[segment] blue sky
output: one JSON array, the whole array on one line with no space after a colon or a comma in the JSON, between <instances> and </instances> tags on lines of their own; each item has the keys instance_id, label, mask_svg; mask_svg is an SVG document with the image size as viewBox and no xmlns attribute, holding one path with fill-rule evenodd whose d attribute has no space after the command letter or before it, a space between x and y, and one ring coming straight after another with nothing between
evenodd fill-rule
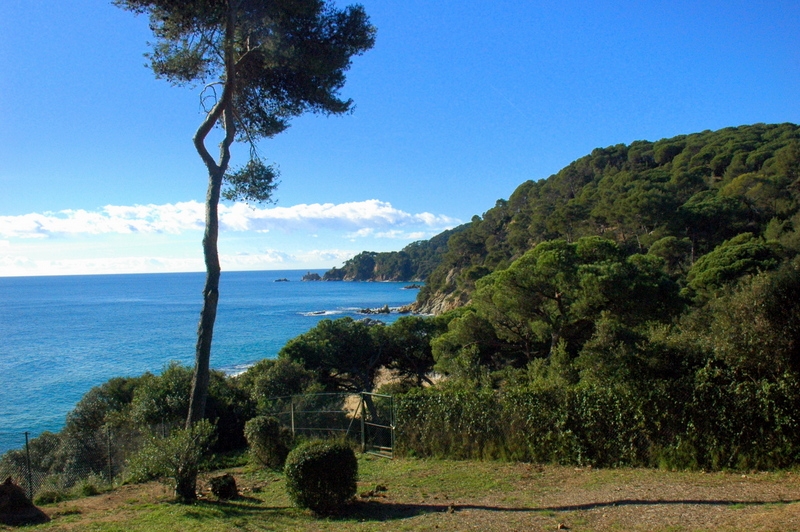
<instances>
[{"instance_id":1,"label":"blue sky","mask_svg":"<svg viewBox=\"0 0 800 532\"><path fill-rule=\"evenodd\" d=\"M274 206L224 205L220 241L223 270L330 268L363 250L392 251L482 214L526 179L543 179L597 147L751 123L800 122L800 2L644 1L366 0L362 2L378 30L376 47L355 60L342 94L357 102L354 115L331 118L309 115L296 119L288 131L259 145L261 154L279 166L282 175ZM2 0L0 10L0 276L203 270L200 242L206 174L190 140L201 119L197 92L156 80L144 65L149 33L147 22L102 0ZM247 147L235 146L234 163L245 161Z\"/></svg>"}]
</instances>

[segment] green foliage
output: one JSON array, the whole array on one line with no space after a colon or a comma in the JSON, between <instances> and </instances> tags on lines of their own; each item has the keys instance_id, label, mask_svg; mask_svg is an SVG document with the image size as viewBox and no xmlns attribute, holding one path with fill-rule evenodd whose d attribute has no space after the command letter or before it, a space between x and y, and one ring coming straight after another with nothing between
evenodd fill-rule
<instances>
[{"instance_id":1,"label":"green foliage","mask_svg":"<svg viewBox=\"0 0 800 532\"><path fill-rule=\"evenodd\" d=\"M800 336L800 265L795 261L774 272L760 274L744 280L734 289L708 303L708 313L698 313L694 334L699 348L727 365L744 379L777 381L785 375L800 374L800 348L797 341Z\"/></svg>"},{"instance_id":2,"label":"green foliage","mask_svg":"<svg viewBox=\"0 0 800 532\"><path fill-rule=\"evenodd\" d=\"M460 389L455 387L447 389L415 389L402 396L397 407L396 429L399 436L397 440L397 452L401 454L459 459L471 458L486 459L497 458L497 432L502 424L499 416L500 412L492 391L485 389Z\"/></svg>"},{"instance_id":3,"label":"green foliage","mask_svg":"<svg viewBox=\"0 0 800 532\"><path fill-rule=\"evenodd\" d=\"M130 405L130 421L144 429L160 427L162 431L168 431L170 427L182 425L186 419L188 410L192 376L192 369L173 361L158 375L147 373L140 377ZM255 406L247 391L220 372L212 371L210 375L209 396L206 407L206 416L215 423L219 438L215 446L215 451L224 451L243 448L246 444L244 437L244 423L254 414Z\"/></svg>"},{"instance_id":4,"label":"green foliage","mask_svg":"<svg viewBox=\"0 0 800 532\"><path fill-rule=\"evenodd\" d=\"M670 275L677 276L684 274L691 265L693 247L690 239L686 238L680 238L673 236L668 236L655 241L648 250L648 254L661 258L665 264L666 270Z\"/></svg>"},{"instance_id":5,"label":"green foliage","mask_svg":"<svg viewBox=\"0 0 800 532\"><path fill-rule=\"evenodd\" d=\"M142 448L130 459L127 472L129 481L138 482L164 477L172 479L176 495L181 502L191 502L196 496L194 489L196 476L215 438L214 426L206 420L201 420L190 427L174 429L167 437L151 436Z\"/></svg>"},{"instance_id":6,"label":"green foliage","mask_svg":"<svg viewBox=\"0 0 800 532\"><path fill-rule=\"evenodd\" d=\"M343 443L316 440L301 444L290 453L286 461L285 472L287 492L294 503L301 508L307 508L321 515L335 515L342 512L345 504L355 496L357 487L358 463L352 448Z\"/></svg>"},{"instance_id":7,"label":"green foliage","mask_svg":"<svg viewBox=\"0 0 800 532\"><path fill-rule=\"evenodd\" d=\"M92 474L78 482L72 491L79 497L89 497L98 495L109 488L109 482L96 474Z\"/></svg>"},{"instance_id":8,"label":"green foliage","mask_svg":"<svg viewBox=\"0 0 800 532\"><path fill-rule=\"evenodd\" d=\"M775 243L767 243L750 233L742 233L731 239L724 242L707 254L702 257L692 266L687 275L688 287L692 293L703 299L707 299L726 284L730 283L747 274L751 274L775 268L781 263L781 246Z\"/></svg>"},{"instance_id":9,"label":"green foliage","mask_svg":"<svg viewBox=\"0 0 800 532\"><path fill-rule=\"evenodd\" d=\"M192 376L192 369L173 361L164 368L161 374L157 376L149 373L142 376L140 384L135 390L131 404L131 417L137 423L148 426L160 424L170 425L185 421L188 407Z\"/></svg>"},{"instance_id":10,"label":"green foliage","mask_svg":"<svg viewBox=\"0 0 800 532\"><path fill-rule=\"evenodd\" d=\"M279 358L288 360L301 364L307 369L314 371L317 379L327 391L343 391L354 392L369 391L373 389L376 376L382 361L382 352L370 325L348 317L336 320L322 320L311 330L289 341L279 352Z\"/></svg>"},{"instance_id":11,"label":"green foliage","mask_svg":"<svg viewBox=\"0 0 800 532\"><path fill-rule=\"evenodd\" d=\"M712 360L697 373L693 396L686 408L686 426L671 456L679 467L696 467L713 470L728 469L770 469L788 467L796 463L800 457L799 414L800 394L796 375L784 375L774 380L760 379L741 379L736 370Z\"/></svg>"},{"instance_id":12,"label":"green foliage","mask_svg":"<svg viewBox=\"0 0 800 532\"><path fill-rule=\"evenodd\" d=\"M115 4L134 13L147 13L150 17L150 27L155 37L149 57L152 69L157 76L178 85L224 80L234 71L236 75L232 98L236 111L230 118L242 139L248 141L271 137L288 128L288 120L307 111L340 114L349 111L352 101L337 98L353 55L359 55L373 46L375 31L361 5L340 10L328 3L314 0L270 2L247 0L232 4L198 1L115 0Z\"/></svg>"},{"instance_id":13,"label":"green foliage","mask_svg":"<svg viewBox=\"0 0 800 532\"><path fill-rule=\"evenodd\" d=\"M258 411L268 411L276 407L280 400L293 395L302 394L315 383L315 373L307 369L300 363L285 358L277 359L263 359L251 367L237 379L241 388L245 390L256 403Z\"/></svg>"},{"instance_id":14,"label":"green foliage","mask_svg":"<svg viewBox=\"0 0 800 532\"><path fill-rule=\"evenodd\" d=\"M470 307L451 317L447 331L431 341L432 353L436 361L435 370L456 379L477 382L482 374L482 367L491 371L500 369L515 357L515 353L511 352L501 340L489 320L482 317Z\"/></svg>"},{"instance_id":15,"label":"green foliage","mask_svg":"<svg viewBox=\"0 0 800 532\"><path fill-rule=\"evenodd\" d=\"M572 244L561 240L543 242L507 267L480 280L473 298L476 315L493 328L496 338L507 344L506 351L517 352L514 363L520 365L536 358L551 356L563 341L567 353L576 354L593 333L596 322L603 313L609 313L633 326L655 320L666 321L681 309L677 286L664 272L663 261L654 256L633 254L627 257L613 241L596 237L585 237ZM461 334L460 346L482 345L476 338ZM440 354L445 341L455 340L455 327L438 341ZM500 351L485 344L495 355ZM477 329L475 322L469 328Z\"/></svg>"},{"instance_id":16,"label":"green foliage","mask_svg":"<svg viewBox=\"0 0 800 532\"><path fill-rule=\"evenodd\" d=\"M800 357L796 340L800 335L800 269L796 262L747 278L673 324L621 320L618 312L604 311L594 320L594 332L573 360L562 343L547 359L538 359L518 369L508 366L489 375L490 363L480 357L476 332L481 328L473 311L457 313L450 323L451 329L434 341L434 352L451 371L451 379L432 388L411 390L397 399L397 451L408 455L459 458L496 458L610 466L618 465L718 469L780 468L794 464L800 455L800 385Z\"/></svg>"},{"instance_id":17,"label":"green foliage","mask_svg":"<svg viewBox=\"0 0 800 532\"><path fill-rule=\"evenodd\" d=\"M135 391L141 382L142 378L119 378L113 378L99 386L90 389L69 413L66 422L67 430L79 435L85 436L94 433L109 421L109 417L115 414L126 412L132 402Z\"/></svg>"},{"instance_id":18,"label":"green foliage","mask_svg":"<svg viewBox=\"0 0 800 532\"><path fill-rule=\"evenodd\" d=\"M258 416L249 420L245 426L245 434L250 447L251 455L258 463L271 469L278 471L283 469L287 457L289 453L293 438L290 430L284 427L276 417Z\"/></svg>"},{"instance_id":19,"label":"green foliage","mask_svg":"<svg viewBox=\"0 0 800 532\"><path fill-rule=\"evenodd\" d=\"M585 236L600 236L615 241L623 253L643 252L663 238L673 238L680 246L671 245L669 250L656 248L653 253L666 259L670 275L681 274L688 265L723 242L743 232L756 232L774 217L781 221L791 219L798 211L800 190L794 186L800 165L800 128L795 124L755 125L681 136L652 143L643 141L596 150L546 179L522 183L506 201L500 201L481 217L476 217L448 241L448 250L420 293L418 302L424 310L433 298L447 298L456 304L467 302L479 276L500 270L542 242L561 239L572 243Z\"/></svg>"},{"instance_id":20,"label":"green foliage","mask_svg":"<svg viewBox=\"0 0 800 532\"><path fill-rule=\"evenodd\" d=\"M384 281L421 281L427 278L434 269L441 261L444 254L447 250L448 238L462 230L467 226L461 226L443 232L426 241L418 241L410 244L398 252L369 252L365 251L346 261L341 268L333 268L324 274L323 280Z\"/></svg>"},{"instance_id":21,"label":"green foliage","mask_svg":"<svg viewBox=\"0 0 800 532\"><path fill-rule=\"evenodd\" d=\"M221 193L224 198L231 201L264 202L270 201L273 193L277 186L277 181L279 174L278 170L272 165L266 165L259 159L251 159L245 166L225 175L225 180L228 184L228 188Z\"/></svg>"},{"instance_id":22,"label":"green foliage","mask_svg":"<svg viewBox=\"0 0 800 532\"><path fill-rule=\"evenodd\" d=\"M385 367L393 371L395 375L404 380L408 380L420 387L423 383L432 384L429 375L433 368L434 362L431 345L431 340L443 331L444 324L442 320L427 319L417 316L403 316L389 326L374 330L381 335L380 342L385 360Z\"/></svg>"},{"instance_id":23,"label":"green foliage","mask_svg":"<svg viewBox=\"0 0 800 532\"><path fill-rule=\"evenodd\" d=\"M398 415L398 452L411 455L471 459L509 459L526 461L566 463L603 466L647 464L649 459L643 412L635 396L622 390L601 386L591 387L565 388L553 387L546 389L515 388L501 392L487 389L463 390L442 388L413 391L399 398Z\"/></svg>"},{"instance_id":24,"label":"green foliage","mask_svg":"<svg viewBox=\"0 0 800 532\"><path fill-rule=\"evenodd\" d=\"M70 494L63 490L45 489L40 491L33 497L33 503L38 506L57 503L70 499Z\"/></svg>"}]
</instances>

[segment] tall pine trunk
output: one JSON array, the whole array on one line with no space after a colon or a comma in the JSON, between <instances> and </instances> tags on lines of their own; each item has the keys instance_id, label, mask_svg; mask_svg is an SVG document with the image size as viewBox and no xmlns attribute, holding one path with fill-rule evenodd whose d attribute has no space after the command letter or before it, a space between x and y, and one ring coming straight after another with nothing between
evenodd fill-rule
<instances>
[{"instance_id":1,"label":"tall pine trunk","mask_svg":"<svg viewBox=\"0 0 800 532\"><path fill-rule=\"evenodd\" d=\"M223 179L230 160L230 148L235 138L235 127L232 108L232 101L235 88L235 64L233 51L234 33L234 11L229 10L225 39L225 55L226 79L221 97L208 114L198 129L193 139L195 147L208 170L209 178L205 208L205 229L203 241L203 250L206 269L206 278L203 293L204 300L199 322L192 386L186 424L187 431L194 424L204 418L210 378L210 365L211 347L219 297L219 286L221 269L218 252L218 236L219 228L218 207ZM219 163L214 159L205 147L205 139L209 133L221 119L226 134L220 145ZM196 472L193 477L177 487L179 500L190 501L196 499Z\"/></svg>"},{"instance_id":2,"label":"tall pine trunk","mask_svg":"<svg viewBox=\"0 0 800 532\"><path fill-rule=\"evenodd\" d=\"M207 168L209 177L205 208L205 231L203 241L203 248L206 271L206 279L203 293L204 301L198 326L194 375L186 424L187 428L204 417L209 381L211 346L219 296L220 266L217 243L219 227L218 210L222 184L230 159L230 148L235 138L235 127L232 108L232 102L235 89L235 64L233 51L234 33L234 13L230 9L226 28L225 51L226 79L221 96L198 129L193 140L196 149ZM206 136L220 120L226 133L220 145L219 162L209 153L205 145Z\"/></svg>"},{"instance_id":3,"label":"tall pine trunk","mask_svg":"<svg viewBox=\"0 0 800 532\"><path fill-rule=\"evenodd\" d=\"M219 171L209 176L209 182L206 201L206 226L203 241L203 250L206 269L206 277L203 292L203 304L198 324L195 363L190 400L190 405L186 423L187 428L204 417L209 383L211 347L219 297L219 285L221 270L218 253L218 206L222 181L222 175Z\"/></svg>"}]
</instances>

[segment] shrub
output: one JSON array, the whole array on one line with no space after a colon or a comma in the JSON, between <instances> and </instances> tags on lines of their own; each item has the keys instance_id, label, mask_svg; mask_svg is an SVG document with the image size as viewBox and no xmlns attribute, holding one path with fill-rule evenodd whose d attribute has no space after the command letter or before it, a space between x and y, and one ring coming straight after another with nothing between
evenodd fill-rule
<instances>
[{"instance_id":1,"label":"shrub","mask_svg":"<svg viewBox=\"0 0 800 532\"><path fill-rule=\"evenodd\" d=\"M258 416L248 421L245 426L245 436L250 447L251 455L258 463L277 471L282 469L289 453L292 440L292 432L282 426L276 417Z\"/></svg>"},{"instance_id":2,"label":"shrub","mask_svg":"<svg viewBox=\"0 0 800 532\"><path fill-rule=\"evenodd\" d=\"M193 500L194 483L203 458L214 441L214 426L206 420L201 420L188 429L175 429L166 439L154 435L130 461L128 473L130 481L143 481L160 477L167 477L174 480L176 496L183 502L189 502Z\"/></svg>"},{"instance_id":3,"label":"shrub","mask_svg":"<svg viewBox=\"0 0 800 532\"><path fill-rule=\"evenodd\" d=\"M107 484L105 480L100 475L94 474L90 474L89 476L79 481L73 488L73 493L78 497L89 497L99 495L106 488Z\"/></svg>"},{"instance_id":4,"label":"shrub","mask_svg":"<svg viewBox=\"0 0 800 532\"><path fill-rule=\"evenodd\" d=\"M287 492L292 500L298 507L307 508L321 515L332 515L340 513L344 504L355 496L358 467L357 459L351 447L343 443L314 440L300 445L289 454L286 461L285 472Z\"/></svg>"},{"instance_id":5,"label":"shrub","mask_svg":"<svg viewBox=\"0 0 800 532\"><path fill-rule=\"evenodd\" d=\"M47 490L43 490L39 492L34 496L33 503L38 506L61 502L69 499L68 493L62 490L49 489Z\"/></svg>"}]
</instances>

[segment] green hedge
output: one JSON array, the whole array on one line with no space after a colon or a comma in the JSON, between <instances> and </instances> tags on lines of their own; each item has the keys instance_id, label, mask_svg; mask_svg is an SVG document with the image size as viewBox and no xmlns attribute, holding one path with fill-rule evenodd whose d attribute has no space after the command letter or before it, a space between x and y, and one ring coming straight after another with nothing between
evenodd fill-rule
<instances>
[{"instance_id":1,"label":"green hedge","mask_svg":"<svg viewBox=\"0 0 800 532\"><path fill-rule=\"evenodd\" d=\"M650 466L715 469L739 469L788 467L800 461L800 387L791 379L775 383L741 382L729 379L722 375L688 388L683 382L656 382L638 389L599 385L582 385L570 388L490 390L461 390L434 388L413 390L397 399L397 452L401 455L458 459L499 459L608 467L619 466Z\"/></svg>"}]
</instances>

